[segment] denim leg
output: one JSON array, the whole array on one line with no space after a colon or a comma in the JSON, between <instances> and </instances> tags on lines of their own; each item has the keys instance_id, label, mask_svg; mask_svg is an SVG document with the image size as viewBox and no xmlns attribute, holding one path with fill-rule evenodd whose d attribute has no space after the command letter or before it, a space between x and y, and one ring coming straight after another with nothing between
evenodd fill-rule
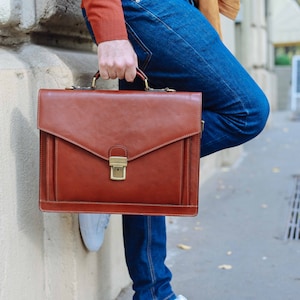
<instances>
[{"instance_id":1,"label":"denim leg","mask_svg":"<svg viewBox=\"0 0 300 300\"><path fill-rule=\"evenodd\" d=\"M204 156L223 149L241 144L256 136L264 128L269 112L269 106L265 95L240 64L222 43L218 35L201 13L186 0L122 0L129 38L138 56L140 66L149 78L150 85L155 88L170 87L180 91L203 91L203 119L205 123L205 129L202 136L201 154ZM135 300L165 299L158 294L159 283L171 294L171 288L167 282L171 277L164 264L165 250L165 227L153 217L133 216L124 216L124 238L128 268L134 283L135 295ZM120 89L143 89L143 83L138 79L133 83L120 82ZM151 229L158 235L148 232L145 223L152 219ZM163 279L159 282L153 277L153 273L158 272ZM151 237L146 235L150 233L156 242L149 244L145 243ZM135 234L137 223L144 224L145 228L138 226L138 234ZM162 259L154 261L149 253Z\"/></svg>"},{"instance_id":2,"label":"denim leg","mask_svg":"<svg viewBox=\"0 0 300 300\"><path fill-rule=\"evenodd\" d=\"M204 156L222 149L239 145L253 138L264 128L269 112L269 104L263 92L240 64L223 44L215 31L200 12L185 0L122 0L129 37L139 57L139 65L146 73L152 86L158 88L168 86L177 90L196 91L203 91L203 119L205 123L205 129L203 133L201 153ZM139 86L125 84L121 82L121 88L135 88Z\"/></svg>"},{"instance_id":3,"label":"denim leg","mask_svg":"<svg viewBox=\"0 0 300 300\"><path fill-rule=\"evenodd\" d=\"M133 299L136 300L172 300L176 298L172 290L170 285L171 277L171 273L164 263L166 256L166 238L165 217L155 216L137 216L123 215L123 230L125 250L125 255L128 268L130 275L133 280L133 288L135 292Z\"/></svg>"},{"instance_id":4,"label":"denim leg","mask_svg":"<svg viewBox=\"0 0 300 300\"><path fill-rule=\"evenodd\" d=\"M135 216L123 215L123 230L125 255L129 273L133 281L133 287L135 291L134 300L174 300L176 297L172 290L170 283L172 275L169 269L165 266L166 250L166 238L165 217ZM95 40L92 27L83 8L82 13L89 31L94 42ZM131 84L125 88L138 88Z\"/></svg>"}]
</instances>

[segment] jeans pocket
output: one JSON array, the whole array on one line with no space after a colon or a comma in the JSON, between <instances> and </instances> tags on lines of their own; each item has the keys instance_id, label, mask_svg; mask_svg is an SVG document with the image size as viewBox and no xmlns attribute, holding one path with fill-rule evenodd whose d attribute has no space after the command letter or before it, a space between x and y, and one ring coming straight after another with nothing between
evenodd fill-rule
<instances>
[{"instance_id":1,"label":"jeans pocket","mask_svg":"<svg viewBox=\"0 0 300 300\"><path fill-rule=\"evenodd\" d=\"M149 49L143 42L137 34L133 29L127 22L126 24L128 35L128 37L138 57L138 62L139 68L140 68L145 71L149 63L152 56L152 52Z\"/></svg>"}]
</instances>

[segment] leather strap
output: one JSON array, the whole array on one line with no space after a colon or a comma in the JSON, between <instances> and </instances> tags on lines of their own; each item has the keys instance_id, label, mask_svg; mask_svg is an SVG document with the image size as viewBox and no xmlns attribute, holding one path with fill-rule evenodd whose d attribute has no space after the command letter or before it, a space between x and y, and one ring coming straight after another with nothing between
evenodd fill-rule
<instances>
[{"instance_id":1,"label":"leather strap","mask_svg":"<svg viewBox=\"0 0 300 300\"><path fill-rule=\"evenodd\" d=\"M148 83L148 77L146 75L141 69L137 68L136 67L136 72L137 76L141 78L141 80L143 80L145 84L145 90L149 90L150 89ZM96 82L100 77L100 71L98 70L93 77L91 87L93 89L97 88L96 87Z\"/></svg>"}]
</instances>

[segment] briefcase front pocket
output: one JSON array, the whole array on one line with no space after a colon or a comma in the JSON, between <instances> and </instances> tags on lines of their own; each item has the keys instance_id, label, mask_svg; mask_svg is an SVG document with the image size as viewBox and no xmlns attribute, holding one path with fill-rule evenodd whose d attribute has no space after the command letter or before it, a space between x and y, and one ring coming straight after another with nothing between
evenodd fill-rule
<instances>
[{"instance_id":1,"label":"briefcase front pocket","mask_svg":"<svg viewBox=\"0 0 300 300\"><path fill-rule=\"evenodd\" d=\"M87 91L41 90L39 96L38 126L40 130L40 208L44 211L67 212L90 212L159 215L195 215L198 209L199 170L201 127L201 93L175 92L169 93L129 91Z\"/></svg>"}]
</instances>

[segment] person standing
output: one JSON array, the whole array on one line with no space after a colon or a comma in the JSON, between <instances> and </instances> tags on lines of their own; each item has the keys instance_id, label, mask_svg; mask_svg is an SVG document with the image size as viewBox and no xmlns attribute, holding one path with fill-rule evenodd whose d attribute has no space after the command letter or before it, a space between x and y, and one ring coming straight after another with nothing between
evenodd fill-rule
<instances>
[{"instance_id":1,"label":"person standing","mask_svg":"<svg viewBox=\"0 0 300 300\"><path fill-rule=\"evenodd\" d=\"M202 117L205 122L205 129L202 135L201 148L201 158L215 152L242 144L257 136L264 129L269 113L269 106L267 98L252 78L224 45L220 37L219 11L231 18L235 17L239 8L239 0L202 0L198 1L182 0L82 0L83 15L92 36L97 45L98 65L102 79L119 79L119 89L143 89L143 83L135 79L137 66L146 73L153 88L171 87L179 91L199 91L203 93L203 110ZM166 225L164 216L145 216L123 215L123 231L126 262L133 284L134 300L183 300L187 298L173 292L171 284L172 274L165 264L166 252ZM83 241L89 250L97 251L101 246L105 229L110 215L92 214L79 214L79 222Z\"/></svg>"}]
</instances>

